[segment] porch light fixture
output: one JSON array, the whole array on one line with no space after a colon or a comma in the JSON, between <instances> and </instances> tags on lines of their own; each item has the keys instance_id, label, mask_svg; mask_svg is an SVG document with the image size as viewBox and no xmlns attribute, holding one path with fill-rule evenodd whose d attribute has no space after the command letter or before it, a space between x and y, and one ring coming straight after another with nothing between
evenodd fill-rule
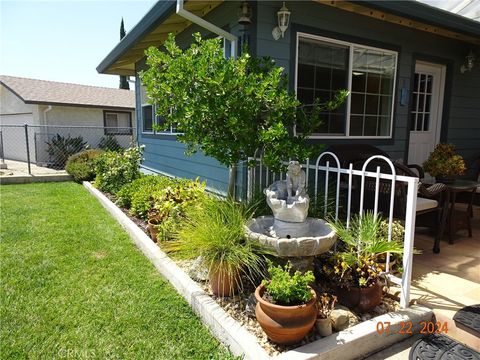
<instances>
[{"instance_id":1,"label":"porch light fixture","mask_svg":"<svg viewBox=\"0 0 480 360\"><path fill-rule=\"evenodd\" d=\"M288 28L290 20L290 17L291 13L287 7L286 6L284 1L282 6L277 13L278 27L275 27L272 31L272 35L275 40L280 40L278 39L283 38L285 33Z\"/></svg>"},{"instance_id":2,"label":"porch light fixture","mask_svg":"<svg viewBox=\"0 0 480 360\"><path fill-rule=\"evenodd\" d=\"M239 9L239 16L238 23L242 25L249 25L252 23L251 18L252 14L250 5L247 1L243 1Z\"/></svg>"},{"instance_id":3,"label":"porch light fixture","mask_svg":"<svg viewBox=\"0 0 480 360\"><path fill-rule=\"evenodd\" d=\"M467 71L471 71L474 65L474 60L475 62L476 58L472 50L471 49L468 55L467 55L465 59L465 63L461 66L460 70L462 74L466 72Z\"/></svg>"}]
</instances>

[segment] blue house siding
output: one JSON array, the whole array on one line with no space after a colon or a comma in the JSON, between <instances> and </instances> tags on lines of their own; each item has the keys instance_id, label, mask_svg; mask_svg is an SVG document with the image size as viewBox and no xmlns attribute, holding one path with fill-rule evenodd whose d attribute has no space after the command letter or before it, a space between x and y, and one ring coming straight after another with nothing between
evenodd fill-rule
<instances>
[{"instance_id":1,"label":"blue house siding","mask_svg":"<svg viewBox=\"0 0 480 360\"><path fill-rule=\"evenodd\" d=\"M461 74L459 69L470 49L479 55L480 49L462 42L375 19L312 2L289 2L288 6L291 12L291 24L283 39L276 41L272 38L271 32L276 25L276 14L281 3L261 1L257 5L257 36L255 52L258 56L270 56L290 74L290 86L294 88L296 31L307 32L327 37L399 51L394 113L393 134L392 139L365 140L329 139L315 141L328 144L332 143L367 142L377 146L389 153L392 158L406 159L408 150L409 122L409 105L403 106L399 104L401 88L410 89L415 59L441 63L450 66L447 70L452 81L446 83L445 106L443 116L444 128L441 135L441 141L453 142L465 157L480 151L480 132L478 116L478 110L480 102L480 67L478 66L470 73Z\"/></svg>"},{"instance_id":2,"label":"blue house siding","mask_svg":"<svg viewBox=\"0 0 480 360\"><path fill-rule=\"evenodd\" d=\"M228 168L212 158L199 153L189 156L185 155L186 146L176 140L176 136L172 135L150 134L142 133L142 120L140 92L140 82L139 79L136 83L136 97L138 125L138 134L139 143L145 145L143 166L147 170L166 174L172 176L194 179L199 178L207 183L208 187L222 193L226 193L228 186L229 172ZM207 15L205 19L228 31L239 35L240 28L237 22L237 13L240 2L226 2ZM204 29L196 25L192 25L186 30L176 36L177 43L182 47L186 47L192 42L192 33L199 32L205 37L213 36ZM240 165L237 174L237 194L245 194L245 171ZM136 72L146 69L145 58L136 63Z\"/></svg>"},{"instance_id":3,"label":"blue house siding","mask_svg":"<svg viewBox=\"0 0 480 360\"><path fill-rule=\"evenodd\" d=\"M409 119L410 107L408 103L402 106L399 101L402 88L410 93L416 59L447 65L447 75L441 136L441 140L454 143L461 154L466 157L480 152L480 69L478 62L471 72L460 74L460 68L470 48L479 56L480 48L473 45L353 13L313 2L288 2L287 5L291 11L291 24L283 39L275 41L272 36L272 30L277 24L276 14L282 3L278 1L261 1L253 3L253 24L246 29L236 23L240 2L225 2L206 16L206 20L249 41L251 54L255 56L270 56L289 74L290 86L294 89L296 31L304 32L341 40L398 51L397 71L392 138L386 139L323 139L310 141L328 144L337 143L367 143L380 147L395 159L407 159L409 134ZM146 145L144 166L170 175L191 178L199 177L207 181L207 185L226 192L228 180L228 169L213 159L199 154L189 157L184 156L185 146L175 141L175 136L141 134L142 120L139 85L137 80L137 111L139 143ZM186 47L191 41L191 34L198 31L204 36L213 36L200 27L193 25L177 36L178 44ZM239 166L237 186L238 193L245 194L246 171L244 166ZM145 68L144 61L136 63L137 71Z\"/></svg>"}]
</instances>

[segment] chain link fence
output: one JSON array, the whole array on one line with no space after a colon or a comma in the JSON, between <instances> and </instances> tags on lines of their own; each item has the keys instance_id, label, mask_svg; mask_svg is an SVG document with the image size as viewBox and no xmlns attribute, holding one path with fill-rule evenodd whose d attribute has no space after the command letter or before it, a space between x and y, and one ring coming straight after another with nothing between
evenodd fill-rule
<instances>
[{"instance_id":1,"label":"chain link fence","mask_svg":"<svg viewBox=\"0 0 480 360\"><path fill-rule=\"evenodd\" d=\"M14 125L0 124L0 163L15 166L24 166L29 174L33 175L37 172L45 173L50 169L54 171L63 170L69 157L74 154L84 150L97 148L116 151L127 148L136 141L136 130L131 127L120 127L82 126L58 126Z\"/></svg>"}]
</instances>

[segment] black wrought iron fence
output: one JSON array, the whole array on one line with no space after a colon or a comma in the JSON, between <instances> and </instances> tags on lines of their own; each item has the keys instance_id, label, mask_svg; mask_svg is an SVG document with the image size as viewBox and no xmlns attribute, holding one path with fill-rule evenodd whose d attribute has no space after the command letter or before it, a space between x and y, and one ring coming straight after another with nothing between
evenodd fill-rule
<instances>
[{"instance_id":1,"label":"black wrought iron fence","mask_svg":"<svg viewBox=\"0 0 480 360\"><path fill-rule=\"evenodd\" d=\"M83 150L100 148L104 150L117 151L127 148L136 141L136 133L133 127L121 127L81 126L56 126L18 125L0 124L0 154L1 160L6 162L13 161L24 163L28 168L29 174L34 174L37 168L48 168L56 170L62 170L70 156Z\"/></svg>"}]
</instances>

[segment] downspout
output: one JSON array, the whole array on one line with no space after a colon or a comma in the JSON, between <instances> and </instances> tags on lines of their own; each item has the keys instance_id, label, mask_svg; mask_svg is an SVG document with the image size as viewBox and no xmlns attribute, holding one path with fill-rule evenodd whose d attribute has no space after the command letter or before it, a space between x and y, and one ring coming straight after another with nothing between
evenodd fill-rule
<instances>
[{"instance_id":1,"label":"downspout","mask_svg":"<svg viewBox=\"0 0 480 360\"><path fill-rule=\"evenodd\" d=\"M234 35L207 21L200 17L184 9L184 0L177 0L176 9L176 13L187 20L224 38L231 42L231 57L236 59L237 55L238 40L237 36ZM229 174L228 195L235 198L235 189L237 173L237 164L233 164L229 169Z\"/></svg>"},{"instance_id":2,"label":"downspout","mask_svg":"<svg viewBox=\"0 0 480 360\"><path fill-rule=\"evenodd\" d=\"M47 111L48 113L51 109L52 111L52 107L50 104L43 112L43 121L45 126L47 126Z\"/></svg>"},{"instance_id":3,"label":"downspout","mask_svg":"<svg viewBox=\"0 0 480 360\"><path fill-rule=\"evenodd\" d=\"M198 16L184 9L184 0L177 0L176 9L176 13L180 16L191 22L200 26L230 41L231 45L231 57L236 58L237 54L238 38L234 35L209 22Z\"/></svg>"}]
</instances>

